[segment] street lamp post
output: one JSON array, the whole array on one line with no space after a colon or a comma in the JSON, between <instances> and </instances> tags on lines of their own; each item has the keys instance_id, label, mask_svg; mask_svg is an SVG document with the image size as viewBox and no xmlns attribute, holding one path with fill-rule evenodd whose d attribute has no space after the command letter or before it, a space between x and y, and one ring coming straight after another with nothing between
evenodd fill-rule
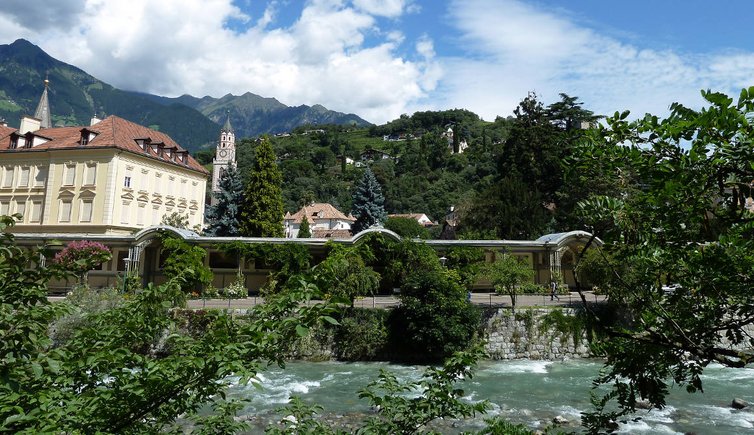
<instances>
[{"instance_id":1,"label":"street lamp post","mask_svg":"<svg viewBox=\"0 0 754 435\"><path fill-rule=\"evenodd\" d=\"M124 295L127 291L127 288L129 272L129 267L131 260L129 257L127 257L123 259L123 260L125 264L125 269L123 279L123 291Z\"/></svg>"}]
</instances>

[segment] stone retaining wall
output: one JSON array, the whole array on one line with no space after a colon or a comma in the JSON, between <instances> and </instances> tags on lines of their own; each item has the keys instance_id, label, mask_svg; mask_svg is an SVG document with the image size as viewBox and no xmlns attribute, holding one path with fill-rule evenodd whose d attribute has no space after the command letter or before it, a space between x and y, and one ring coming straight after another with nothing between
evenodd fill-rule
<instances>
[{"instance_id":1,"label":"stone retaining wall","mask_svg":"<svg viewBox=\"0 0 754 435\"><path fill-rule=\"evenodd\" d=\"M486 349L490 358L496 360L519 359L533 359L556 360L567 358L585 358L591 356L587 338L587 331L579 328L561 331L551 324L547 324L545 318L554 312L550 309L520 309L514 315L509 309L500 309L487 320L483 328L487 339ZM565 308L559 311L565 316L577 316L576 309Z\"/></svg>"}]
</instances>

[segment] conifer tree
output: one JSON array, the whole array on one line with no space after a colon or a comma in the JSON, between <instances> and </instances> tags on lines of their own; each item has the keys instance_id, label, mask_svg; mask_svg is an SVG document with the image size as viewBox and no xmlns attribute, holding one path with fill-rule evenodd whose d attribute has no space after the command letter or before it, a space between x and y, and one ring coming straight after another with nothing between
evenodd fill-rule
<instances>
[{"instance_id":1,"label":"conifer tree","mask_svg":"<svg viewBox=\"0 0 754 435\"><path fill-rule=\"evenodd\" d=\"M256 237L283 237L283 227L282 176L276 162L276 157L269 139L265 136L256 148L254 161L247 181L244 198L244 205L241 211L240 229L243 236Z\"/></svg>"},{"instance_id":2,"label":"conifer tree","mask_svg":"<svg viewBox=\"0 0 754 435\"><path fill-rule=\"evenodd\" d=\"M311 238L311 232L309 223L308 219L304 214L304 216L301 223L298 234L297 238Z\"/></svg>"},{"instance_id":3,"label":"conifer tree","mask_svg":"<svg viewBox=\"0 0 754 435\"><path fill-rule=\"evenodd\" d=\"M362 178L359 182L353 195L352 215L356 218L356 222L352 225L352 232L355 234L368 228L375 224L381 224L386 220L387 214L384 208L384 199L380 185L370 168L367 168Z\"/></svg>"},{"instance_id":4,"label":"conifer tree","mask_svg":"<svg viewBox=\"0 0 754 435\"><path fill-rule=\"evenodd\" d=\"M207 210L207 220L209 224L204 234L211 236L222 236L231 237L240 236L240 230L239 226L240 212L244 197L244 188L242 180L239 173L234 166L230 165L220 176L219 182L220 192L212 192L217 201L215 205L209 206Z\"/></svg>"}]
</instances>

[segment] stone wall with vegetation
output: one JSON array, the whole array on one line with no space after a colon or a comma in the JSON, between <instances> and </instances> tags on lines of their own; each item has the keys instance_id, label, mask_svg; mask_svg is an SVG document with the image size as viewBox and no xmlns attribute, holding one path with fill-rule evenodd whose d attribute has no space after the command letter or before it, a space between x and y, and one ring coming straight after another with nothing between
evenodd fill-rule
<instances>
[{"instance_id":1,"label":"stone wall with vegetation","mask_svg":"<svg viewBox=\"0 0 754 435\"><path fill-rule=\"evenodd\" d=\"M486 349L491 359L538 359L555 360L565 358L577 358L590 357L589 340L591 334L584 317L576 310L568 308L561 309L519 309L515 314L506 309L500 309L494 312L486 319L483 329L487 341Z\"/></svg>"}]
</instances>

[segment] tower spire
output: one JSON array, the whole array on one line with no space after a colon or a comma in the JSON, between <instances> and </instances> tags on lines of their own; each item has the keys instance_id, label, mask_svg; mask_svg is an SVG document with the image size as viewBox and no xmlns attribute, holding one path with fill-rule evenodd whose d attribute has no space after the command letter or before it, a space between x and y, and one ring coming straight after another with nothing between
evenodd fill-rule
<instances>
[{"instance_id":1,"label":"tower spire","mask_svg":"<svg viewBox=\"0 0 754 435\"><path fill-rule=\"evenodd\" d=\"M52 126L51 122L50 105L49 107L48 95L49 79L46 77L44 81L44 89L41 97L35 112L34 117L40 120L40 128L49 128Z\"/></svg>"},{"instance_id":2,"label":"tower spire","mask_svg":"<svg viewBox=\"0 0 754 435\"><path fill-rule=\"evenodd\" d=\"M233 129L230 122L230 110L226 110L226 120L221 130L223 132L233 132Z\"/></svg>"}]
</instances>

